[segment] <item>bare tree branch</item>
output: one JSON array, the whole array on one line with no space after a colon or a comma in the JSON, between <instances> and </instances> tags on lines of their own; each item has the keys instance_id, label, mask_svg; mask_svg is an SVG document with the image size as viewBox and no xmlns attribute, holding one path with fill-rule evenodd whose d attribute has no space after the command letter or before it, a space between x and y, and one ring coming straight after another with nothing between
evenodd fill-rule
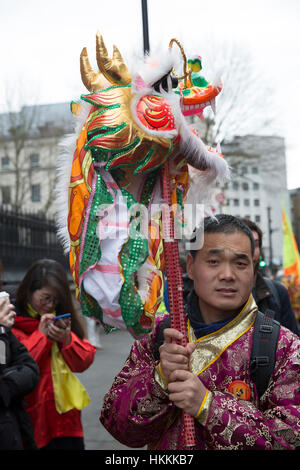
<instances>
[{"instance_id":1,"label":"bare tree branch","mask_svg":"<svg viewBox=\"0 0 300 470\"><path fill-rule=\"evenodd\" d=\"M247 48L234 42L218 44L214 40L208 39L203 46L203 75L211 79L216 73L218 64L223 64L223 71L222 75L223 87L222 93L217 98L217 113L215 117L209 107L205 112L206 125L210 128L205 130L205 137L210 137L211 141L206 142L214 146L217 142L221 143L225 140L231 140L237 135L255 134L264 135L270 135L279 130L278 111L275 104L274 94L268 81L261 70L255 69L251 55Z\"/></svg>"},{"instance_id":2,"label":"bare tree branch","mask_svg":"<svg viewBox=\"0 0 300 470\"><path fill-rule=\"evenodd\" d=\"M49 153L49 157L55 151L53 142L49 139L46 145L50 147L45 150L44 145L42 140L45 136L45 129L40 127L39 106L27 106L23 99L22 88L15 87L7 89L6 98L6 112L0 115L0 145L6 154L10 159L10 170L6 170L7 180L13 188L11 195L11 207L15 210L19 210L25 207L31 196L31 185L35 183L35 174L36 169L31 167L30 155L34 152L40 154L42 149ZM53 178L50 171L45 171L45 187L47 187L49 179L49 193L41 211L48 210L51 205L50 199L53 198ZM55 157L53 160L54 164L53 169L55 174Z\"/></svg>"}]
</instances>

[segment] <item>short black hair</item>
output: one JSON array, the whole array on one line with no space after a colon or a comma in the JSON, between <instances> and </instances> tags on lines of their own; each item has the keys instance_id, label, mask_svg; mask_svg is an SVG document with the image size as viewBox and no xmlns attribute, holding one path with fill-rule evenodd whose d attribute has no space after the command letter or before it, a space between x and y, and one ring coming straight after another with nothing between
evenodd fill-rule
<instances>
[{"instance_id":1,"label":"short black hair","mask_svg":"<svg viewBox=\"0 0 300 470\"><path fill-rule=\"evenodd\" d=\"M258 225L253 221L247 218L239 218L239 220L240 220L247 225L250 229L252 231L256 232L258 235L259 247L261 251L262 248L262 243L263 235L262 231Z\"/></svg>"},{"instance_id":2,"label":"short black hair","mask_svg":"<svg viewBox=\"0 0 300 470\"><path fill-rule=\"evenodd\" d=\"M238 232L244 233L250 239L251 247L251 253L253 257L255 246L254 239L250 229L241 219L231 215L227 214L217 214L217 215L205 217L204 219L203 228L204 233L221 233L230 234ZM198 251L199 250L190 250L191 255L192 255L194 259Z\"/></svg>"}]
</instances>

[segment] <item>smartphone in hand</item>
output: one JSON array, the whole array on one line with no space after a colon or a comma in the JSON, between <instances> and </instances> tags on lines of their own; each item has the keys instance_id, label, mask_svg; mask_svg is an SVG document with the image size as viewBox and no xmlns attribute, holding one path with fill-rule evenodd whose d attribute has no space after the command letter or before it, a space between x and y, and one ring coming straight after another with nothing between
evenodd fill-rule
<instances>
[{"instance_id":1,"label":"smartphone in hand","mask_svg":"<svg viewBox=\"0 0 300 470\"><path fill-rule=\"evenodd\" d=\"M67 314L63 314L55 317L54 321L54 325L58 320L66 318L65 319L72 317L71 316L71 314L69 313L65 313Z\"/></svg>"},{"instance_id":2,"label":"smartphone in hand","mask_svg":"<svg viewBox=\"0 0 300 470\"><path fill-rule=\"evenodd\" d=\"M61 322L60 320L68 320L71 316L70 312L65 314L59 315L55 317L55 318L53 322L55 326L56 324L58 327L65 328L68 326L68 322L65 323L64 321Z\"/></svg>"}]
</instances>

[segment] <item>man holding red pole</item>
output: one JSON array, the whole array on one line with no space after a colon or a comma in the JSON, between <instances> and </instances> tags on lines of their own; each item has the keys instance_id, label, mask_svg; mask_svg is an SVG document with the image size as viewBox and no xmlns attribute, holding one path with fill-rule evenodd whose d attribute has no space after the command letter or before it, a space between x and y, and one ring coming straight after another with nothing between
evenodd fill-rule
<instances>
[{"instance_id":1,"label":"man holding red pole","mask_svg":"<svg viewBox=\"0 0 300 470\"><path fill-rule=\"evenodd\" d=\"M182 410L194 418L195 426L195 450L256 450L295 449L300 446L300 397L299 393L300 339L293 333L272 320L259 313L251 293L253 284L253 262L254 242L250 229L234 216L220 215L213 218L206 218L204 222L204 242L202 248L187 255L187 273L194 283L194 289L188 297L186 307L186 332L189 342L185 347L172 341L181 338L182 333L169 326L168 317L158 318L152 334L134 343L124 367L115 380L105 398L100 420L109 432L122 443L130 447L143 447L147 445L149 449L186 450L182 428Z\"/></svg>"}]
</instances>

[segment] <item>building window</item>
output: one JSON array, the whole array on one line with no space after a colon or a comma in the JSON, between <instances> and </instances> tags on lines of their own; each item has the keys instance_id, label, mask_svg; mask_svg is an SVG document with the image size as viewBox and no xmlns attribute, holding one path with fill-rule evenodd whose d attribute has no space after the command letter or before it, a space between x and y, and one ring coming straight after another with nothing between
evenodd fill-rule
<instances>
[{"instance_id":1,"label":"building window","mask_svg":"<svg viewBox=\"0 0 300 470\"><path fill-rule=\"evenodd\" d=\"M254 205L255 207L259 207L260 205L260 200L258 199L254 199Z\"/></svg>"},{"instance_id":2,"label":"building window","mask_svg":"<svg viewBox=\"0 0 300 470\"><path fill-rule=\"evenodd\" d=\"M10 204L11 202L11 187L9 186L4 186L1 188L2 196L2 204Z\"/></svg>"},{"instance_id":3,"label":"building window","mask_svg":"<svg viewBox=\"0 0 300 470\"><path fill-rule=\"evenodd\" d=\"M258 174L258 171L259 173L258 167L252 167L252 174Z\"/></svg>"},{"instance_id":4,"label":"building window","mask_svg":"<svg viewBox=\"0 0 300 470\"><path fill-rule=\"evenodd\" d=\"M40 186L39 184L37 185L32 185L31 188L31 198L32 202L40 202L41 200L41 195Z\"/></svg>"},{"instance_id":5,"label":"building window","mask_svg":"<svg viewBox=\"0 0 300 470\"><path fill-rule=\"evenodd\" d=\"M3 169L7 169L11 166L10 165L9 157L7 156L3 157L1 159L1 168Z\"/></svg>"},{"instance_id":6,"label":"building window","mask_svg":"<svg viewBox=\"0 0 300 470\"><path fill-rule=\"evenodd\" d=\"M39 154L31 154L30 157L30 164L31 168L35 167L39 167L40 165L40 158Z\"/></svg>"},{"instance_id":7,"label":"building window","mask_svg":"<svg viewBox=\"0 0 300 470\"><path fill-rule=\"evenodd\" d=\"M259 183L254 182L253 185L253 189L255 190L259 190Z\"/></svg>"},{"instance_id":8,"label":"building window","mask_svg":"<svg viewBox=\"0 0 300 470\"><path fill-rule=\"evenodd\" d=\"M243 175L248 173L248 169L247 166L242 166L241 168L241 172Z\"/></svg>"},{"instance_id":9,"label":"building window","mask_svg":"<svg viewBox=\"0 0 300 470\"><path fill-rule=\"evenodd\" d=\"M239 206L239 199L233 199L234 206L237 207Z\"/></svg>"},{"instance_id":10,"label":"building window","mask_svg":"<svg viewBox=\"0 0 300 470\"><path fill-rule=\"evenodd\" d=\"M248 199L244 199L244 206L245 206L249 207L250 205L250 200Z\"/></svg>"},{"instance_id":11,"label":"building window","mask_svg":"<svg viewBox=\"0 0 300 470\"><path fill-rule=\"evenodd\" d=\"M235 181L232 183L232 187L234 190L238 190L239 188L239 183Z\"/></svg>"},{"instance_id":12,"label":"building window","mask_svg":"<svg viewBox=\"0 0 300 470\"><path fill-rule=\"evenodd\" d=\"M255 222L260 223L261 219L260 215L255 215Z\"/></svg>"},{"instance_id":13,"label":"building window","mask_svg":"<svg viewBox=\"0 0 300 470\"><path fill-rule=\"evenodd\" d=\"M245 190L249 190L249 184L245 182L242 184L242 189Z\"/></svg>"}]
</instances>

